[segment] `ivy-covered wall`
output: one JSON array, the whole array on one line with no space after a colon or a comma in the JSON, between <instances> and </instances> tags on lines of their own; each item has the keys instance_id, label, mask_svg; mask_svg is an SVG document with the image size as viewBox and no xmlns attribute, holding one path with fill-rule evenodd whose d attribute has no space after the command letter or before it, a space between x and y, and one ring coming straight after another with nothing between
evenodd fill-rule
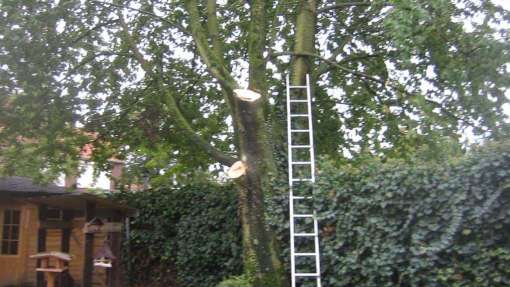
<instances>
[{"instance_id":1,"label":"ivy-covered wall","mask_svg":"<svg viewBox=\"0 0 510 287\"><path fill-rule=\"evenodd\" d=\"M492 144L471 152L463 158L436 163L417 161L391 161L383 163L376 160L368 160L356 167L348 166L336 167L326 160L320 161L315 205L320 219L323 286L510 286L510 143ZM239 224L237 220L236 194L232 187L201 183L179 189L167 189L127 195L140 209L140 216L134 220L131 244L133 270L132 277L149 286L176 286L170 281L177 281L183 286L214 286L224 278L241 273L241 254ZM288 207L285 182L277 187L283 195L268 199L270 216L282 246L282 256L288 262ZM161 270L159 279L147 270Z\"/></svg>"}]
</instances>

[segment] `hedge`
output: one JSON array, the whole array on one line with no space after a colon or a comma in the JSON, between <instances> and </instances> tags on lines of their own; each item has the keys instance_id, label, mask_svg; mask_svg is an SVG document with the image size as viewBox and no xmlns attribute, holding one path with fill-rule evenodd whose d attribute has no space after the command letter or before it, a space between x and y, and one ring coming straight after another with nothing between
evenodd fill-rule
<instances>
[{"instance_id":1,"label":"hedge","mask_svg":"<svg viewBox=\"0 0 510 287\"><path fill-rule=\"evenodd\" d=\"M335 168L328 160L321 161L315 203L321 228L321 258L324 286L510 286L510 143L489 144L471 152L463 158L440 164L417 162L391 161L385 163L375 160L367 161L358 167ZM288 238L283 208L275 223L282 241ZM273 210L280 210L276 206L282 206L286 197L272 201Z\"/></svg>"},{"instance_id":2,"label":"hedge","mask_svg":"<svg viewBox=\"0 0 510 287\"><path fill-rule=\"evenodd\" d=\"M315 202L320 224L323 286L510 286L510 143L498 143L471 151L467 156L442 163L368 160L359 165L338 167L328 160L320 160ZM222 187L208 184L130 196L141 208L141 216L133 222L132 250L141 250L134 253L133 262L156 260L152 263L167 267L182 286L213 286L227 276L241 274L241 249L235 192L231 186ZM284 182L275 186L281 193L268 199L268 215L282 245L282 256L288 265L288 208L287 189ZM152 283L145 286L178 286ZM136 274L142 282L143 271ZM150 229L141 229L147 224Z\"/></svg>"},{"instance_id":3,"label":"hedge","mask_svg":"<svg viewBox=\"0 0 510 287\"><path fill-rule=\"evenodd\" d=\"M133 193L127 192L117 195L139 210L139 215L131 220L129 244L125 244L127 274L131 286L173 286L214 286L223 279L233 274L238 274L242 273L240 226L237 215L237 201L236 194L231 186L222 186L208 182L201 182L179 187L167 187Z\"/></svg>"}]
</instances>

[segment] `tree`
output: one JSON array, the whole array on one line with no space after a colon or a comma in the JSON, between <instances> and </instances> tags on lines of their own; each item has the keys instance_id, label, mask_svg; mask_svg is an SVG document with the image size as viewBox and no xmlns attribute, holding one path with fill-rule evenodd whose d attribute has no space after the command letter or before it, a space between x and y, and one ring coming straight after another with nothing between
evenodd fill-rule
<instances>
[{"instance_id":1,"label":"tree","mask_svg":"<svg viewBox=\"0 0 510 287\"><path fill-rule=\"evenodd\" d=\"M314 95L317 153L347 160L366 152L388 157L401 157L418 145L434 145L440 137L447 136L458 142L463 130L470 127L476 135L496 138L508 123L502 108L508 101L504 94L510 84L508 65L510 61L508 32L497 25L510 21L510 13L489 1L354 1L350 2L305 0L289 1L234 0L124 1L60 1L6 0L0 4L0 74L1 173L42 174L51 175L75 165L79 147L92 140L95 148L94 158L101 164L113 153L124 155L146 174L182 175L201 168L229 166L239 159L247 165L247 172L238 182L243 229L245 270L254 286L284 286L284 271L276 251L276 243L265 222L263 198L271 195L271 181L282 174L280 161L284 148L284 74L290 73L292 84L302 85L307 73L311 73ZM233 90L246 87L263 95L258 101L242 101ZM82 131L98 133L93 140ZM467 26L464 19L476 21Z\"/></svg>"}]
</instances>

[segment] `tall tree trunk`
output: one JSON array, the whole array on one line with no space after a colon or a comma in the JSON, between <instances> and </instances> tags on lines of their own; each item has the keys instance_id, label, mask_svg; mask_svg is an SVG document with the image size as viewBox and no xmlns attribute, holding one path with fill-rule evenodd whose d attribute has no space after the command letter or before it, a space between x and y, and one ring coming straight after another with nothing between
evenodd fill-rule
<instances>
[{"instance_id":1,"label":"tall tree trunk","mask_svg":"<svg viewBox=\"0 0 510 287\"><path fill-rule=\"evenodd\" d=\"M265 94L267 87L265 75L266 63L263 57L263 52L265 48L266 34L264 1L252 1L251 8L251 18L248 48L250 69L249 74L249 88L264 95L260 101L253 103L238 101L236 107L237 112L236 121L240 140L239 147L241 158L247 165L247 172L240 184L240 208L242 217L245 272L253 281L253 286L262 287L275 287L287 285L283 267L278 257L271 233L268 229L264 215L264 192L268 187L271 176L276 170L268 137L269 130L265 123L266 121L264 113L267 98ZM314 52L316 14L316 0L302 0L296 23L296 40L294 50L296 54ZM311 72L311 59L304 56L297 56L294 60L292 67L292 82L295 86L304 84L306 74Z\"/></svg>"},{"instance_id":2,"label":"tall tree trunk","mask_svg":"<svg viewBox=\"0 0 510 287\"><path fill-rule=\"evenodd\" d=\"M316 14L317 4L316 0L301 0L300 3L296 21L295 42L294 51L295 55L292 67L292 76L291 81L293 85L301 85L305 84L305 77L307 73L311 73L312 67L312 57L302 55L302 53L314 54L315 50L314 45L315 45L316 19L317 15Z\"/></svg>"},{"instance_id":3,"label":"tall tree trunk","mask_svg":"<svg viewBox=\"0 0 510 287\"><path fill-rule=\"evenodd\" d=\"M266 223L265 215L264 198L265 191L269 188L269 181L273 167L272 158L268 155L270 151L270 145L267 141L267 129L264 121L262 103L248 103L239 101L237 106L239 111L237 120L239 128L241 157L247 168L245 176L239 181L240 207L243 236L243 251L245 272L252 281L254 287L275 287L284 286L283 269L277 254L272 235Z\"/></svg>"},{"instance_id":4,"label":"tall tree trunk","mask_svg":"<svg viewBox=\"0 0 510 287\"><path fill-rule=\"evenodd\" d=\"M239 148L241 160L246 164L247 168L246 174L239 183L240 199L240 207L243 235L243 251L245 272L252 282L253 286L262 287L278 287L286 285L285 275L275 247L273 236L266 222L265 216L264 197L269 186L271 178L276 171L275 165L272 153L272 146L268 136L269 130L266 124L265 112L267 105L267 97L266 62L263 56L266 43L266 27L265 2L256 0L251 2L251 22L249 28L248 48L249 74L249 89L262 94L261 99L255 102L236 101L236 111L235 120L239 136Z\"/></svg>"}]
</instances>

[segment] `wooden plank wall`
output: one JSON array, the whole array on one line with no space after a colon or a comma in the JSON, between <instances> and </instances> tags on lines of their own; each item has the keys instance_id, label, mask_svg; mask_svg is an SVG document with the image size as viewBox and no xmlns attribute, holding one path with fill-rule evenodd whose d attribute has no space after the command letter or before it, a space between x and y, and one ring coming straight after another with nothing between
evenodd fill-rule
<instances>
[{"instance_id":1,"label":"wooden plank wall","mask_svg":"<svg viewBox=\"0 0 510 287\"><path fill-rule=\"evenodd\" d=\"M29 284L35 287L37 280L36 270L37 266L37 261L29 258L29 256L38 253L38 236L40 232L39 215L39 211L37 205L10 200L1 199L0 202L0 227L3 219L3 211L7 208L16 208L21 210L21 224L19 254L14 256L8 256L0 255L0 286ZM82 230L85 223L85 217L73 218L70 231L69 246L69 252L72 256L72 260L69 264L69 273L73 280L76 286L81 286L83 281L84 259L84 251L85 235ZM43 248L47 251L62 251L62 229L51 228L45 231L46 236ZM93 268L92 286L103 287L107 282L107 273L105 268ZM107 237L105 233L96 233L94 237L92 249L93 256L102 246Z\"/></svg>"},{"instance_id":2,"label":"wooden plank wall","mask_svg":"<svg viewBox=\"0 0 510 287\"><path fill-rule=\"evenodd\" d=\"M85 218L84 217L80 218L75 218L73 221L73 227L71 231L70 246L70 252L73 256L73 260L71 262L69 266L69 271L75 283L80 285L83 280L84 247L84 243L85 237L83 233L82 229L85 223ZM106 282L106 274L104 268L94 268L93 271L92 286L105 286L100 282ZM95 234L93 249L93 255L97 252L102 245L107 236L100 234Z\"/></svg>"},{"instance_id":3,"label":"wooden plank wall","mask_svg":"<svg viewBox=\"0 0 510 287\"><path fill-rule=\"evenodd\" d=\"M73 220L70 239L70 253L73 257L73 258L69 265L69 272L75 283L81 284L83 278L82 277L84 256L83 249L84 239L83 235L82 228L85 222L85 218L76 218Z\"/></svg>"}]
</instances>

